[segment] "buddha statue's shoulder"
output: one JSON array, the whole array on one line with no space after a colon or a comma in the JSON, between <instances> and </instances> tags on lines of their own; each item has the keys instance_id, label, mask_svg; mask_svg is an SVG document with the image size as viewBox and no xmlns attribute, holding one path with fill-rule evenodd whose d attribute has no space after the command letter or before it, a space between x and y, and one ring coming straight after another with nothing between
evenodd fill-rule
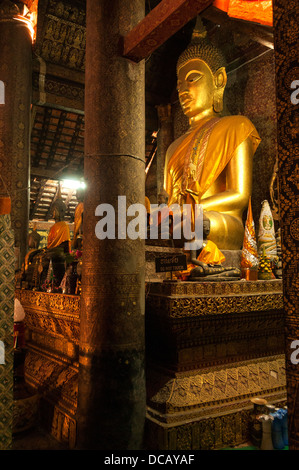
<instances>
[{"instance_id":1,"label":"buddha statue's shoulder","mask_svg":"<svg viewBox=\"0 0 299 470\"><path fill-rule=\"evenodd\" d=\"M227 116L224 116L218 119L215 124L213 128L213 130L219 131L220 130L227 131L227 132L239 130L251 131L256 128L255 127L251 120L245 116L241 115L231 115Z\"/></svg>"},{"instance_id":2,"label":"buddha statue's shoulder","mask_svg":"<svg viewBox=\"0 0 299 470\"><path fill-rule=\"evenodd\" d=\"M50 228L55 229L56 229L64 227L64 226L68 224L64 221L56 221L52 227Z\"/></svg>"},{"instance_id":3,"label":"buddha statue's shoulder","mask_svg":"<svg viewBox=\"0 0 299 470\"><path fill-rule=\"evenodd\" d=\"M167 150L167 154L172 154L175 149L184 141L189 134L190 133L188 130L187 132L176 138L169 146Z\"/></svg>"},{"instance_id":4,"label":"buddha statue's shoulder","mask_svg":"<svg viewBox=\"0 0 299 470\"><path fill-rule=\"evenodd\" d=\"M229 116L225 116L219 119L215 125L212 131L213 135L210 137L213 138L223 140L232 139L239 143L240 143L249 138L253 141L255 147L257 147L261 139L254 125L248 117L241 115L231 115Z\"/></svg>"},{"instance_id":5,"label":"buddha statue's shoulder","mask_svg":"<svg viewBox=\"0 0 299 470\"><path fill-rule=\"evenodd\" d=\"M59 222L55 222L55 223L51 228L49 234L54 234L62 232L69 233L69 227L67 223L68 222L62 221L57 221Z\"/></svg>"},{"instance_id":6,"label":"buddha statue's shoulder","mask_svg":"<svg viewBox=\"0 0 299 470\"><path fill-rule=\"evenodd\" d=\"M221 132L226 133L239 131L250 132L255 131L257 134L254 124L246 116L240 115L230 115L221 117L213 122L211 129L211 131ZM170 145L168 149L170 155L173 151L173 150L186 140L190 139L194 133L195 136L197 130L199 130L204 126L210 127L209 126L210 121L205 121L204 124L200 124L197 128L189 129L182 135L173 141Z\"/></svg>"},{"instance_id":7,"label":"buddha statue's shoulder","mask_svg":"<svg viewBox=\"0 0 299 470\"><path fill-rule=\"evenodd\" d=\"M168 146L165 157L165 166L167 169L168 165L168 164L172 156L175 152L185 140L188 133L188 132L185 134L184 134L177 138Z\"/></svg>"}]
</instances>

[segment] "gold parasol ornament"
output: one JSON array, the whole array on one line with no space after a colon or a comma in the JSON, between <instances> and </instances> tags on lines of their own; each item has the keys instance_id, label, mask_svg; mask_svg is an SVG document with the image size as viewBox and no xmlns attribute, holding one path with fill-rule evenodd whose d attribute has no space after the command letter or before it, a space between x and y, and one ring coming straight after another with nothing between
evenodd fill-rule
<instances>
[{"instance_id":1,"label":"gold parasol ornament","mask_svg":"<svg viewBox=\"0 0 299 470\"><path fill-rule=\"evenodd\" d=\"M257 248L254 220L252 214L251 197L249 200L247 215L247 218L245 226L245 231L244 235L243 246L241 256L241 268L257 268L258 266L259 258Z\"/></svg>"}]
</instances>

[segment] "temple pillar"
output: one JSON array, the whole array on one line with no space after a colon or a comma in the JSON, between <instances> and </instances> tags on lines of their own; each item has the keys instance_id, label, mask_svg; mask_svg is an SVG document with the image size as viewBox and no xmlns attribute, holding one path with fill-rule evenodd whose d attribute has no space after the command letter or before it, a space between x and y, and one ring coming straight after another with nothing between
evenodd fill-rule
<instances>
[{"instance_id":1,"label":"temple pillar","mask_svg":"<svg viewBox=\"0 0 299 470\"><path fill-rule=\"evenodd\" d=\"M78 398L78 422L77 447L83 449L139 449L142 445L145 410L144 337L144 282L145 256L144 239L131 240L122 233L122 238L118 236L118 216L123 214L122 209L118 209L118 196L126 196L125 209L132 204L144 204L145 190L145 142L144 63L136 64L119 56L120 39L144 17L144 0L114 0L87 0L87 27L85 105L85 152L84 175L87 186L84 203L84 226L82 288L81 301ZM96 224L101 219L95 216L96 207L102 204L110 204L115 210L116 239L98 239L95 233Z\"/></svg>"},{"instance_id":2,"label":"temple pillar","mask_svg":"<svg viewBox=\"0 0 299 470\"><path fill-rule=\"evenodd\" d=\"M0 196L0 314L0 411L0 450L11 450L12 444L13 420L13 376L14 354L13 344L14 312L14 298L15 294L14 279L15 275L14 246L14 235L11 226L10 214L11 206L11 202L9 198Z\"/></svg>"},{"instance_id":3,"label":"temple pillar","mask_svg":"<svg viewBox=\"0 0 299 470\"><path fill-rule=\"evenodd\" d=\"M173 131L171 109L171 104L162 105L158 105L157 108L158 117L160 126L157 138L157 156L156 154L157 162L157 190L158 202L164 202L160 200L163 195L164 191L164 176L165 158L166 152L169 146L174 140Z\"/></svg>"},{"instance_id":4,"label":"temple pillar","mask_svg":"<svg viewBox=\"0 0 299 470\"><path fill-rule=\"evenodd\" d=\"M286 347L286 365L289 436L289 449L299 451L299 324L298 309L299 267L298 263L299 233L298 177L299 173L297 148L298 142L298 106L299 86L298 63L298 25L295 19L298 15L298 2L290 2L286 0L275 0L273 12L274 20L275 60L276 70L276 84L278 155L279 205L282 245L284 308Z\"/></svg>"},{"instance_id":5,"label":"temple pillar","mask_svg":"<svg viewBox=\"0 0 299 470\"><path fill-rule=\"evenodd\" d=\"M29 212L30 131L31 83L32 75L31 71L32 53L32 39L27 25L22 21L15 19L21 15L17 6L9 0L4 0L0 5L0 78L2 98L0 108L0 195L10 195L12 204L11 221L15 236L15 245L20 251L20 261L25 258L27 241Z\"/></svg>"}]
</instances>

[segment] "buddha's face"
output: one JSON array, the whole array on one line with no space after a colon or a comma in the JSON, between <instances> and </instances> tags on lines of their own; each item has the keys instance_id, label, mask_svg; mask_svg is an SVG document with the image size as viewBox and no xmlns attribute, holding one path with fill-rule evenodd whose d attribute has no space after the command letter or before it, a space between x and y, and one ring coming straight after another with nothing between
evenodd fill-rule
<instances>
[{"instance_id":1,"label":"buddha's face","mask_svg":"<svg viewBox=\"0 0 299 470\"><path fill-rule=\"evenodd\" d=\"M61 215L57 207L54 206L52 214L52 217L56 222L61 220Z\"/></svg>"},{"instance_id":2,"label":"buddha's face","mask_svg":"<svg viewBox=\"0 0 299 470\"><path fill-rule=\"evenodd\" d=\"M190 119L197 117L208 112L213 111L213 106L215 86L214 77L208 65L203 61L199 59L192 59L181 67L178 72L178 79L177 84L179 100L185 115Z\"/></svg>"}]
</instances>

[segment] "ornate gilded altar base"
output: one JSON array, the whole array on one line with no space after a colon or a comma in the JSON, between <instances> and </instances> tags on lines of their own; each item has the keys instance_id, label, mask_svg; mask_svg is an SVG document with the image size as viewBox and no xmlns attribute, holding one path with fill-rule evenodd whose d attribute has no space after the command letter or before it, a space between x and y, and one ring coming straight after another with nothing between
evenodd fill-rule
<instances>
[{"instance_id":1,"label":"ornate gilded altar base","mask_svg":"<svg viewBox=\"0 0 299 470\"><path fill-rule=\"evenodd\" d=\"M248 438L248 428L249 416L252 409L251 398L257 396L266 397L270 403L284 403L286 396L285 388L284 331L282 307L282 287L281 280L248 282L244 281L219 283L165 282L148 283L146 287L147 393L146 447L166 450L181 449L214 449L245 442ZM40 394L40 420L57 440L73 448L76 442L77 424L78 352L80 317L80 297L67 295L18 290L16 294L26 311L26 325L27 329L25 375L26 382Z\"/></svg>"},{"instance_id":2,"label":"ornate gilded altar base","mask_svg":"<svg viewBox=\"0 0 299 470\"><path fill-rule=\"evenodd\" d=\"M146 307L147 385L147 406L146 441L148 448L163 450L198 449L218 449L246 442L249 438L249 418L252 407L250 399L257 396L266 398L269 403L278 404L284 403L286 398L284 343L284 329L282 303L282 286L279 280L249 282L243 281L218 283L166 282L149 284Z\"/></svg>"},{"instance_id":3,"label":"ornate gilded altar base","mask_svg":"<svg viewBox=\"0 0 299 470\"><path fill-rule=\"evenodd\" d=\"M76 441L76 421L78 378L78 355L80 312L80 297L76 296L57 294L51 294L26 290L17 290L16 294L25 309L26 315L25 319L27 337L26 341L25 380L31 388L39 392L40 398L39 417L40 421L57 440L73 448Z\"/></svg>"}]
</instances>

